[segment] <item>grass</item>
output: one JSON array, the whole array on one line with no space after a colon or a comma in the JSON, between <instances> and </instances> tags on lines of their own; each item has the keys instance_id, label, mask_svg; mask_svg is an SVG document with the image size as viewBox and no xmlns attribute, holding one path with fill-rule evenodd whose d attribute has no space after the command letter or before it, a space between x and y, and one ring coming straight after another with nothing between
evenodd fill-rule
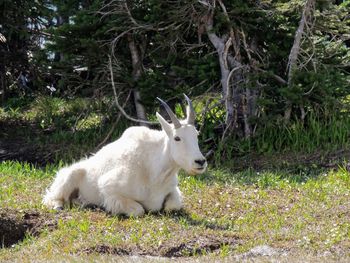
<instances>
[{"instance_id":1,"label":"grass","mask_svg":"<svg viewBox=\"0 0 350 263\"><path fill-rule=\"evenodd\" d=\"M179 213L165 214L149 214L140 218L128 218L111 216L100 210L82 209L74 207L61 213L50 211L41 205L41 199L45 189L50 183L54 174L58 167L50 166L40 169L27 164L12 162L3 162L0 166L0 210L17 210L20 214L29 211L36 211L47 220L55 220L56 228L44 228L38 236L27 235L24 241L10 248L0 249L0 261L20 261L24 259L37 261L57 260L57 255L70 260L82 260L89 257L106 260L111 260L118 255L135 254L158 256L190 256L194 259L234 259L260 245L267 245L280 252L293 257L313 257L321 260L325 254L328 259L350 257L350 224L349 220L350 210L349 198L350 190L350 175L344 168L321 172L308 179L294 179L294 175L284 171L264 171L258 172L251 169L240 173L233 173L217 170L209 170L204 176L192 177L181 174L180 185L185 197L185 209Z\"/></svg>"},{"instance_id":2,"label":"grass","mask_svg":"<svg viewBox=\"0 0 350 263\"><path fill-rule=\"evenodd\" d=\"M299 121L295 121L288 125L265 126L264 128L260 130L256 140L254 141L255 145L259 152L267 152L286 151L304 152L311 153L318 149L322 149L333 150L340 146L345 146L349 145L350 127L350 119L347 114L340 116L330 116L321 120L313 114L310 115L305 123Z\"/></svg>"},{"instance_id":3,"label":"grass","mask_svg":"<svg viewBox=\"0 0 350 263\"><path fill-rule=\"evenodd\" d=\"M96 100L85 98L64 99L60 98L42 96L33 98L13 98L8 100L4 106L0 108L0 130L7 142L21 143L23 145L28 145L29 148L34 148L48 157L39 164L44 164L48 161L56 163L63 160L67 162L84 157L85 155L96 151L96 146L105 138L112 128L117 114L110 106L113 103L107 98ZM127 123L123 121L119 121L117 127L115 127L110 135L109 141L119 137L122 132L127 127ZM29 149L29 153L33 150Z\"/></svg>"},{"instance_id":4,"label":"grass","mask_svg":"<svg viewBox=\"0 0 350 263\"><path fill-rule=\"evenodd\" d=\"M249 141L226 141L220 145L211 160L212 168L201 176L192 177L180 174L180 186L185 198L185 208L181 212L148 214L140 218L113 217L98 209L82 209L76 206L58 213L42 206L41 200L46 188L50 185L57 170L65 164L80 158L85 154L93 151L110 130L114 114L108 106L108 100L97 102L86 99L65 99L46 97L9 100L5 106L0 108L0 125L3 137L10 147L22 149L29 142L37 148L29 148L21 154L25 157L41 153L38 157L42 159L40 167L23 162L5 161L0 164L0 231L10 217L20 225L30 226L23 240L13 246L0 249L0 261L138 261L163 261L171 256L199 262L256 260L261 261L333 261L350 259L350 205L349 201L350 177L346 167L349 151L344 150L327 153L330 149L345 149L348 144L350 119L330 119L325 124L312 117L307 123L294 123L290 126L268 127L260 131L261 135ZM254 251L264 245L269 246L274 252L268 258ZM120 123L111 135L110 140L116 139L128 124ZM338 166L343 161L344 167Z\"/></svg>"},{"instance_id":5,"label":"grass","mask_svg":"<svg viewBox=\"0 0 350 263\"><path fill-rule=\"evenodd\" d=\"M257 125L257 131L254 137L247 139L238 139L233 136L227 138L223 141L216 142L217 148L213 155L214 162L219 168L223 163L227 166L231 166L230 164L236 156L245 156L252 153L268 155L285 154L295 153L295 155L306 154L310 155L316 152L325 152L336 151L340 149L346 149L350 147L350 119L348 113L325 117L321 119L310 113L308 117L304 122L297 120L292 121L287 125L282 123L274 122ZM209 147L203 144L204 148ZM208 149L212 148L211 144Z\"/></svg>"},{"instance_id":6,"label":"grass","mask_svg":"<svg viewBox=\"0 0 350 263\"><path fill-rule=\"evenodd\" d=\"M109 132L118 113L112 103L112 98L105 97L98 99L78 98L61 98L44 96L25 98L10 98L0 109L0 123L12 123L11 129L5 130L9 137L22 137L45 150L50 146L48 153L54 152L53 161L71 161L75 158L79 158L88 152L93 152L95 148ZM218 122L212 120L209 113L207 123L202 129L200 137L201 148L207 151L215 148L214 157L214 162L218 167L225 162L225 166L230 166L230 161L237 155L243 156L251 153L268 154L291 152L298 153L311 153L319 151L326 151L349 148L350 126L350 119L347 113L320 117L315 113L309 112L305 121L293 120L287 125L277 120L259 124L254 137L247 139L238 139L230 136L221 142L221 134L215 134L215 128ZM125 128L131 125L122 118L110 137L112 139L118 138ZM200 102L195 105L198 112L203 110L204 105ZM224 113L215 107L215 114L219 117ZM175 110L179 116L183 113L178 104ZM58 147L56 145L66 143L65 147ZM155 120L155 115L150 114L149 118ZM212 139L210 143L201 143ZM62 148L68 149L61 152ZM68 151L70 155L66 156Z\"/></svg>"}]
</instances>

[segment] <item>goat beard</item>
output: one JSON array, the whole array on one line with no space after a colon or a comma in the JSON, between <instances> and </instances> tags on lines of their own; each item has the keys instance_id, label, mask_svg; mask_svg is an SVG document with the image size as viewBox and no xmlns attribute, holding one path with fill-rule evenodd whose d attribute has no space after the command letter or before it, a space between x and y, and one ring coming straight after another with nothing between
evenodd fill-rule
<instances>
[{"instance_id":1,"label":"goat beard","mask_svg":"<svg viewBox=\"0 0 350 263\"><path fill-rule=\"evenodd\" d=\"M196 169L192 169L189 171L187 171L188 174L192 176L198 175L204 173L204 172L206 169L205 168L200 170Z\"/></svg>"}]
</instances>

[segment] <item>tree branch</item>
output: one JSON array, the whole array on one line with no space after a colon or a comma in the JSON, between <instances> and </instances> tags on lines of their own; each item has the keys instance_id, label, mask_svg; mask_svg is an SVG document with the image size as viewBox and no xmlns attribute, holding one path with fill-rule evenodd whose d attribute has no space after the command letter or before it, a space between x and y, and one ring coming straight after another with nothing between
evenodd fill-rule
<instances>
[{"instance_id":1,"label":"tree branch","mask_svg":"<svg viewBox=\"0 0 350 263\"><path fill-rule=\"evenodd\" d=\"M125 118L134 122L144 123L152 125L157 125L160 123L156 122L152 122L144 120L134 118L127 114L123 108L124 107L121 107L119 103L117 94L114 81L114 77L113 73L112 62L111 57L109 57L109 68L111 76L111 81L113 92L115 99L115 103L120 112L122 113Z\"/></svg>"},{"instance_id":2,"label":"tree branch","mask_svg":"<svg viewBox=\"0 0 350 263\"><path fill-rule=\"evenodd\" d=\"M121 113L120 111L116 119L111 128L106 136L99 144L95 149L94 151L97 151L102 146L103 146L110 137L115 129L121 117ZM128 95L122 107L124 108L129 100L131 93L131 91L129 91Z\"/></svg>"}]
</instances>

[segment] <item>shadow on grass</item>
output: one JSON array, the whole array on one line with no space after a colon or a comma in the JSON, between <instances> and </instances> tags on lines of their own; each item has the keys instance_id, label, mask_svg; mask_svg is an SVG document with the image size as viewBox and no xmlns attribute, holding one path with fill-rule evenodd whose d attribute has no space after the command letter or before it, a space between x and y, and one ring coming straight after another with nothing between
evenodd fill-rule
<instances>
[{"instance_id":1,"label":"shadow on grass","mask_svg":"<svg viewBox=\"0 0 350 263\"><path fill-rule=\"evenodd\" d=\"M168 216L172 218L179 223L180 222L192 226L201 226L208 229L215 230L229 230L231 226L227 225L223 225L212 222L206 219L200 218L193 218L186 210L182 209L178 211L174 211L165 213L167 217ZM164 212L159 214L163 214L164 216Z\"/></svg>"},{"instance_id":2,"label":"shadow on grass","mask_svg":"<svg viewBox=\"0 0 350 263\"><path fill-rule=\"evenodd\" d=\"M149 212L145 214L154 217L168 217L174 219L176 222L192 226L201 226L208 229L215 230L229 230L231 226L227 225L220 225L201 218L194 218L184 209L180 209L182 210L166 212L163 210L155 212ZM81 208L81 209L88 210L95 212L99 212L106 213L111 217L113 217L117 218L121 220L127 220L133 217L130 217L122 214L120 215L113 215L109 213L102 207L100 207L96 205L88 205L86 206Z\"/></svg>"},{"instance_id":3,"label":"shadow on grass","mask_svg":"<svg viewBox=\"0 0 350 263\"><path fill-rule=\"evenodd\" d=\"M333 169L343 168L348 169L348 164L344 161L340 162L330 167L326 167L319 165L312 165L294 164L262 169L256 169L249 167L243 170L234 172L228 169L211 169L202 175L193 178L196 181L210 185L215 183L226 184L255 185L262 187L269 187L280 186L283 184L298 184L305 183L310 180L316 180L323 177L323 175Z\"/></svg>"},{"instance_id":4,"label":"shadow on grass","mask_svg":"<svg viewBox=\"0 0 350 263\"><path fill-rule=\"evenodd\" d=\"M28 121L18 120L6 122L0 120L0 132L3 136L0 139L0 161L12 160L13 161L27 162L40 167L50 164L61 162L69 163L89 155L98 150L97 147L106 136L111 129L112 122L97 126L75 131L66 127L64 128L61 127L49 129L43 129L39 127L39 124ZM120 135L122 130L118 128L114 130L107 143ZM126 123L121 123L123 127Z\"/></svg>"}]
</instances>

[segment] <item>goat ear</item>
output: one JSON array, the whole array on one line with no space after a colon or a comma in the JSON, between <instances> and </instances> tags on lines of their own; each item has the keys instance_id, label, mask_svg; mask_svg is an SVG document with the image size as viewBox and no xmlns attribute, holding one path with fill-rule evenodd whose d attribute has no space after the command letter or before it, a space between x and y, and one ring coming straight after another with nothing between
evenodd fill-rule
<instances>
[{"instance_id":1,"label":"goat ear","mask_svg":"<svg viewBox=\"0 0 350 263\"><path fill-rule=\"evenodd\" d=\"M172 133L172 128L170 124L157 112L156 113L157 118L160 123L162 128L167 134L169 137Z\"/></svg>"}]
</instances>

